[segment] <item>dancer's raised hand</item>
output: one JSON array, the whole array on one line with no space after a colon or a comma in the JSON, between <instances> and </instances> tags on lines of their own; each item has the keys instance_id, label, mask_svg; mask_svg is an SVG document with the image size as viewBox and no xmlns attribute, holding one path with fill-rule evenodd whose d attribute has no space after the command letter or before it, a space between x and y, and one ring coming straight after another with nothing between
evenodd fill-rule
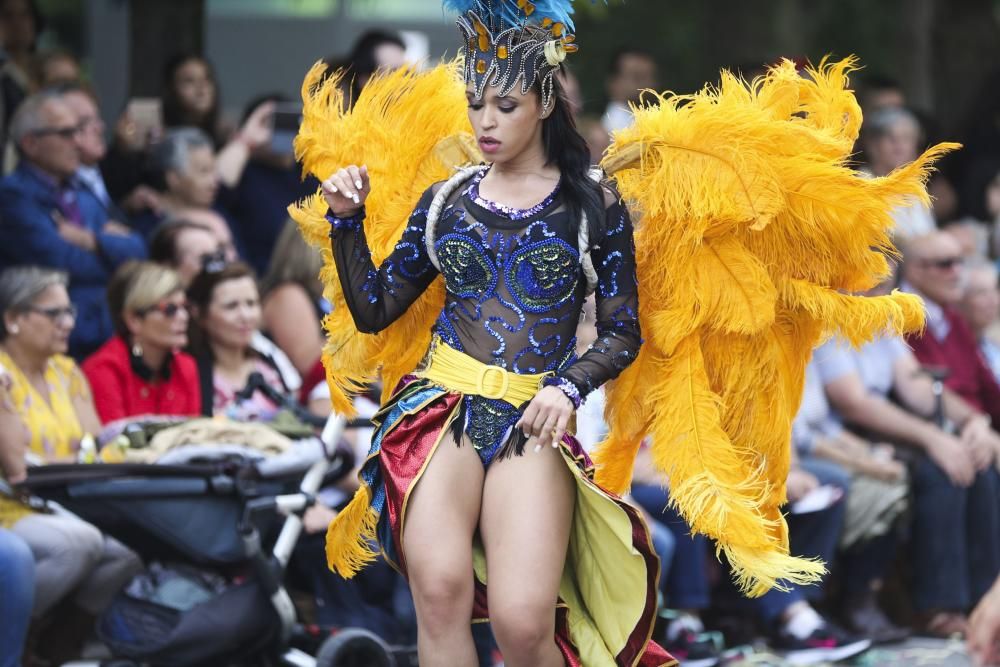
<instances>
[{"instance_id":1,"label":"dancer's raised hand","mask_svg":"<svg viewBox=\"0 0 1000 667\"><path fill-rule=\"evenodd\" d=\"M337 171L322 183L322 187L324 198L332 214L337 217L344 218L353 216L363 207L370 190L370 182L367 167L363 166L350 165Z\"/></svg>"}]
</instances>

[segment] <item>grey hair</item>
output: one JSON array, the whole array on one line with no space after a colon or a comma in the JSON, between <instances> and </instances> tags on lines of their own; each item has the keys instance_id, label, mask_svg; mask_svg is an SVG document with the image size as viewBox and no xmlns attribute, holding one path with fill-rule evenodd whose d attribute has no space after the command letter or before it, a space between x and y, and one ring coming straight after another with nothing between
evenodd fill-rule
<instances>
[{"instance_id":1,"label":"grey hair","mask_svg":"<svg viewBox=\"0 0 1000 667\"><path fill-rule=\"evenodd\" d=\"M907 122L913 125L923 137L923 127L916 115L904 108L887 107L876 110L865 116L863 124L863 134L869 138L877 138L888 134L895 125L900 122Z\"/></svg>"},{"instance_id":2,"label":"grey hair","mask_svg":"<svg viewBox=\"0 0 1000 667\"><path fill-rule=\"evenodd\" d=\"M190 151L197 148L206 147L214 151L214 144L208 135L200 129L195 127L180 127L168 131L156 148L155 152L156 164L161 173L172 171L183 173L188 169Z\"/></svg>"},{"instance_id":3,"label":"grey hair","mask_svg":"<svg viewBox=\"0 0 1000 667\"><path fill-rule=\"evenodd\" d=\"M19 266L9 268L0 273L0 341L5 340L9 334L6 328L6 323L3 316L10 312L23 312L29 308L37 297L48 288L56 285L67 286L69 281L66 273L49 269L31 266Z\"/></svg>"},{"instance_id":4,"label":"grey hair","mask_svg":"<svg viewBox=\"0 0 1000 667\"><path fill-rule=\"evenodd\" d=\"M11 122L9 131L10 139L18 149L22 140L28 135L44 127L41 115L42 108L51 101L61 101L62 94L58 91L46 89L30 96L23 101L14 114Z\"/></svg>"}]
</instances>

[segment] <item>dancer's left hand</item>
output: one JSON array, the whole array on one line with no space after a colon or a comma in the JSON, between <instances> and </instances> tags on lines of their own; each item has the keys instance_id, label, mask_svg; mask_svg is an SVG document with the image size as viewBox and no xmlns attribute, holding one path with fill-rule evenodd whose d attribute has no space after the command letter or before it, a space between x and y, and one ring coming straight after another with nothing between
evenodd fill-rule
<instances>
[{"instance_id":1,"label":"dancer's left hand","mask_svg":"<svg viewBox=\"0 0 1000 667\"><path fill-rule=\"evenodd\" d=\"M529 439L536 439L535 451L537 452L547 445L558 447L566 431L570 419L574 411L573 403L561 390L553 386L546 386L541 389L531 401L514 428L520 428Z\"/></svg>"}]
</instances>

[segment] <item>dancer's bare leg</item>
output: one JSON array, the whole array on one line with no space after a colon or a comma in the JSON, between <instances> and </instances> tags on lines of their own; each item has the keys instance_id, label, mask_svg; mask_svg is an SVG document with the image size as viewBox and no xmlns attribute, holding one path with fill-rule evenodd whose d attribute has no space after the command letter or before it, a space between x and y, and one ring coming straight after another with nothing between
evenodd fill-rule
<instances>
[{"instance_id":1,"label":"dancer's bare leg","mask_svg":"<svg viewBox=\"0 0 1000 667\"><path fill-rule=\"evenodd\" d=\"M480 529L486 552L488 575L488 602L493 630L507 667L563 667L564 661L555 642L555 608L561 576L564 567L575 501L575 490L571 474L559 451L549 446L534 453L534 441L530 441L523 455L493 462L486 473Z\"/></svg>"},{"instance_id":2,"label":"dancer's bare leg","mask_svg":"<svg viewBox=\"0 0 1000 667\"><path fill-rule=\"evenodd\" d=\"M402 542L408 576L415 603L418 625L418 653L421 667L476 667L478 661L471 631L474 585L472 558L472 542L479 518L484 480L484 469L478 455L468 441L458 448L449 433L437 449L409 499L404 520Z\"/></svg>"}]
</instances>

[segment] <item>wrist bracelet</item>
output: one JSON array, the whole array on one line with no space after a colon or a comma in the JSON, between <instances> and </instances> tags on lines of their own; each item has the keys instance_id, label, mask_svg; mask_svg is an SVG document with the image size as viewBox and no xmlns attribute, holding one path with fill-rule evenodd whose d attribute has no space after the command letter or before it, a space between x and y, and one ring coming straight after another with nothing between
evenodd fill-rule
<instances>
[{"instance_id":1,"label":"wrist bracelet","mask_svg":"<svg viewBox=\"0 0 1000 667\"><path fill-rule=\"evenodd\" d=\"M342 218L335 215L329 210L325 217L331 226L331 232L343 229L355 229L359 227L365 216L365 210L364 206L351 216Z\"/></svg>"},{"instance_id":2,"label":"wrist bracelet","mask_svg":"<svg viewBox=\"0 0 1000 667\"><path fill-rule=\"evenodd\" d=\"M547 377L543 382L543 386L553 386L562 391L573 404L575 409L579 409L582 402L582 397L578 388L573 382L563 377L555 376Z\"/></svg>"}]
</instances>

